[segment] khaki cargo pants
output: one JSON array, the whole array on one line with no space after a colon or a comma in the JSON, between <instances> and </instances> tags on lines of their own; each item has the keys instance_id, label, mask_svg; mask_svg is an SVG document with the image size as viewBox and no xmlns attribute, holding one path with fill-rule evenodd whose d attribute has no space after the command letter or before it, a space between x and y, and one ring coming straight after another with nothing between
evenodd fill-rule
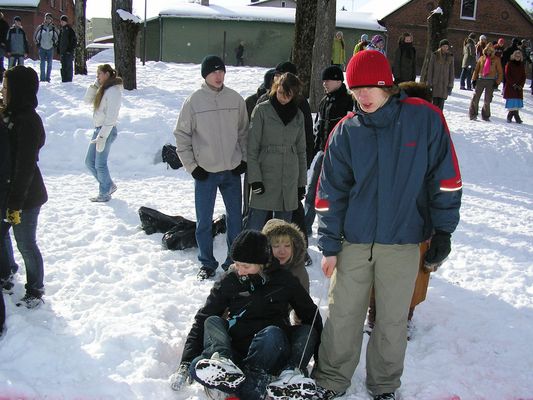
<instances>
[{"instance_id":1,"label":"khaki cargo pants","mask_svg":"<svg viewBox=\"0 0 533 400\"><path fill-rule=\"evenodd\" d=\"M367 349L367 388L375 395L394 391L400 387L407 341L407 318L419 265L419 244L400 245L358 244L345 243L342 250L338 255L337 265L331 280L329 295L329 315L322 333L318 365L314 377L320 386L340 392L347 390L359 361L363 336L363 328L370 297L371 287L375 287L377 318Z\"/></svg>"}]
</instances>

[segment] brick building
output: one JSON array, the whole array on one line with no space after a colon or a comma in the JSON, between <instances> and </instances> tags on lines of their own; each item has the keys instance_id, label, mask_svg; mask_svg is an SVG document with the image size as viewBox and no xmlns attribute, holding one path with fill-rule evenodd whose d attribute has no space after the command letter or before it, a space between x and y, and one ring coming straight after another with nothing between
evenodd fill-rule
<instances>
[{"instance_id":1,"label":"brick building","mask_svg":"<svg viewBox=\"0 0 533 400\"><path fill-rule=\"evenodd\" d=\"M33 59L38 59L38 51L33 39L33 35L37 27L43 22L45 14L49 12L53 15L53 22L56 27L59 27L59 20L61 15L67 15L71 23L75 22L74 4L74 0L0 0L0 11L4 14L4 18L10 26L13 24L13 17L20 16L22 20L22 26L27 36L29 48L29 57Z\"/></svg>"},{"instance_id":2,"label":"brick building","mask_svg":"<svg viewBox=\"0 0 533 400\"><path fill-rule=\"evenodd\" d=\"M501 37L505 39L506 46L510 45L512 37L533 39L533 21L526 11L514 0L455 0L452 15L449 21L448 32L448 39L451 45L455 60L455 69L458 77L461 68L463 41L470 32L475 32L477 36L485 34L489 41L494 41ZM397 47L398 39L401 33L406 31L412 33L414 37L414 42L417 52L417 74L420 74L425 52L427 29L427 18L430 12L436 8L438 4L436 0L410 0L380 18L378 22L387 29L388 43L387 53L391 62Z\"/></svg>"}]
</instances>

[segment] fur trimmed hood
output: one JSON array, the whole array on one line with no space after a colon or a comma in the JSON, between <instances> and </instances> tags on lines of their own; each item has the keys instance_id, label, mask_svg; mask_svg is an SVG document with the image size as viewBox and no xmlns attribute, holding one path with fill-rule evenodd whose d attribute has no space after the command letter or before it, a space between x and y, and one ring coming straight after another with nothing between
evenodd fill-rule
<instances>
[{"instance_id":1,"label":"fur trimmed hood","mask_svg":"<svg viewBox=\"0 0 533 400\"><path fill-rule=\"evenodd\" d=\"M263 226L262 233L266 235L270 242L274 236L290 236L293 246L293 256L291 261L285 267L292 269L299 266L303 266L305 261L306 248L303 233L299 230L298 226L293 223L289 223L283 220L277 219L271 219Z\"/></svg>"}]
</instances>

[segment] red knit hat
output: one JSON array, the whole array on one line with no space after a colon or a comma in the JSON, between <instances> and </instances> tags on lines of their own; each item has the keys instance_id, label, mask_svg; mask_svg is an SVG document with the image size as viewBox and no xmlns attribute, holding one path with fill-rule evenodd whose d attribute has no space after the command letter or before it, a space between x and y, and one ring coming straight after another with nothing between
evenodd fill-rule
<instances>
[{"instance_id":1,"label":"red knit hat","mask_svg":"<svg viewBox=\"0 0 533 400\"><path fill-rule=\"evenodd\" d=\"M390 65L386 57L380 52L372 50L359 51L354 57L351 58L346 70L346 78L349 88L364 87L388 87L393 86L393 78Z\"/></svg>"}]
</instances>

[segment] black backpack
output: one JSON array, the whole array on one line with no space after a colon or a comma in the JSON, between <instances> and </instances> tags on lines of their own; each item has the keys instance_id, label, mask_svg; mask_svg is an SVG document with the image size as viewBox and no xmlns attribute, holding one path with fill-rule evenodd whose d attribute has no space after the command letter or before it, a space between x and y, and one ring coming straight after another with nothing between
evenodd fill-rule
<instances>
[{"instance_id":1,"label":"black backpack","mask_svg":"<svg viewBox=\"0 0 533 400\"><path fill-rule=\"evenodd\" d=\"M183 166L180 159L179 158L176 151L177 150L176 146L174 146L170 144L165 144L162 149L161 155L162 157L163 162L167 163L167 165L171 168L176 170Z\"/></svg>"}]
</instances>

